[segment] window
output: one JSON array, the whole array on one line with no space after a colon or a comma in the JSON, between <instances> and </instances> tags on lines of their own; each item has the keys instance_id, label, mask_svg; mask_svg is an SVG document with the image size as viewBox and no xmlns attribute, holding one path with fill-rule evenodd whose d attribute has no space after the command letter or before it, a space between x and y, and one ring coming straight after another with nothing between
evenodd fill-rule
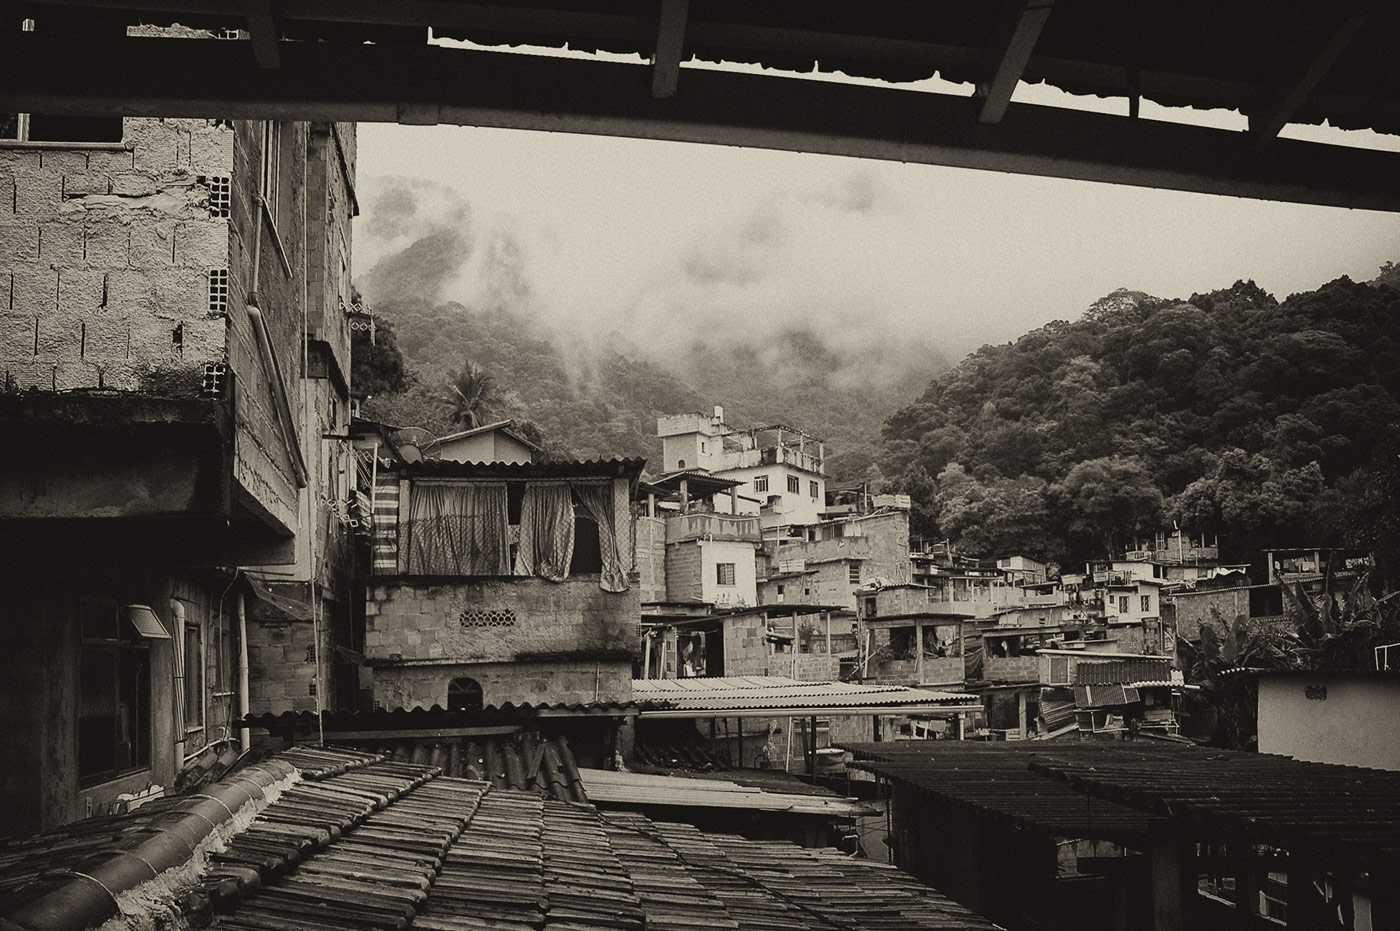
<instances>
[{"instance_id":1,"label":"window","mask_svg":"<svg viewBox=\"0 0 1400 931\"><path fill-rule=\"evenodd\" d=\"M800 479L798 476L788 475L786 484L788 492L796 493L800 493Z\"/></svg>"},{"instance_id":2,"label":"window","mask_svg":"<svg viewBox=\"0 0 1400 931\"><path fill-rule=\"evenodd\" d=\"M111 599L83 599L79 607L80 637L80 680L78 702L78 766L81 785L91 785L150 766L151 681L150 639L170 639L151 609L119 605ZM139 619L133 612L143 612Z\"/></svg>"},{"instance_id":3,"label":"window","mask_svg":"<svg viewBox=\"0 0 1400 931\"><path fill-rule=\"evenodd\" d=\"M282 145L280 124L274 121L264 121L262 125L261 144L261 167L259 192L271 216L275 219L278 215L281 174L280 160Z\"/></svg>"},{"instance_id":4,"label":"window","mask_svg":"<svg viewBox=\"0 0 1400 931\"><path fill-rule=\"evenodd\" d=\"M850 584L859 585L861 581L861 567L859 563L853 563L849 567L848 576Z\"/></svg>"},{"instance_id":5,"label":"window","mask_svg":"<svg viewBox=\"0 0 1400 931\"><path fill-rule=\"evenodd\" d=\"M1149 595L1140 595L1140 609L1142 613L1146 614L1151 612L1151 600Z\"/></svg>"},{"instance_id":6,"label":"window","mask_svg":"<svg viewBox=\"0 0 1400 931\"><path fill-rule=\"evenodd\" d=\"M448 710L479 711L484 708L484 699L482 686L476 680L466 677L454 679L449 682L447 698Z\"/></svg>"},{"instance_id":7,"label":"window","mask_svg":"<svg viewBox=\"0 0 1400 931\"><path fill-rule=\"evenodd\" d=\"M820 497L819 488L819 483L815 480L809 480L809 487L810 495L814 500Z\"/></svg>"},{"instance_id":8,"label":"window","mask_svg":"<svg viewBox=\"0 0 1400 931\"><path fill-rule=\"evenodd\" d=\"M186 731L202 730L204 723L204 665L205 661L203 631L197 618L188 618L183 626L183 656L184 660L183 683L184 722Z\"/></svg>"},{"instance_id":9,"label":"window","mask_svg":"<svg viewBox=\"0 0 1400 931\"><path fill-rule=\"evenodd\" d=\"M723 586L733 586L736 584L735 577L735 563L718 563L716 566L717 584Z\"/></svg>"},{"instance_id":10,"label":"window","mask_svg":"<svg viewBox=\"0 0 1400 931\"><path fill-rule=\"evenodd\" d=\"M756 475L753 480L753 487L755 492L766 492L768 489L768 477L765 473L764 475Z\"/></svg>"},{"instance_id":11,"label":"window","mask_svg":"<svg viewBox=\"0 0 1400 931\"><path fill-rule=\"evenodd\" d=\"M1119 604L1119 614L1127 614L1129 611L1129 596L1120 596L1118 600Z\"/></svg>"}]
</instances>

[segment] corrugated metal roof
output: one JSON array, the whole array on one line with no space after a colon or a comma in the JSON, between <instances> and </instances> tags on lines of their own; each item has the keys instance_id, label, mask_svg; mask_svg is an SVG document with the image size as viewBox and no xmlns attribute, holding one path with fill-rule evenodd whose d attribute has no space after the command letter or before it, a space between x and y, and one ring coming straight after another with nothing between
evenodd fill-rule
<instances>
[{"instance_id":1,"label":"corrugated metal roof","mask_svg":"<svg viewBox=\"0 0 1400 931\"><path fill-rule=\"evenodd\" d=\"M953 706L981 705L977 696L967 693L938 691L891 685L876 685L839 682L807 682L783 677L743 676L667 680L651 679L633 681L633 697L639 704L641 717L654 717L716 714L732 716L739 712L766 713L780 715L792 711L799 713L838 712L854 713L868 709L918 710L923 709L938 710Z\"/></svg>"},{"instance_id":2,"label":"corrugated metal roof","mask_svg":"<svg viewBox=\"0 0 1400 931\"><path fill-rule=\"evenodd\" d=\"M604 460L565 460L546 462L512 463L501 462L483 463L467 463L441 459L426 459L393 468L393 470L413 477L432 478L491 478L514 479L543 478L627 477L633 479L639 477L646 462L645 458L613 458Z\"/></svg>"},{"instance_id":3,"label":"corrugated metal roof","mask_svg":"<svg viewBox=\"0 0 1400 931\"><path fill-rule=\"evenodd\" d=\"M323 727L328 733L378 731L443 730L527 723L541 717L607 717L636 715L637 707L634 702L622 703L615 702L514 704L508 702L500 706L489 706L480 710L449 710L436 705L429 708L403 708L366 711L343 710L318 713L314 711L251 714L242 720L245 726L279 732L317 732Z\"/></svg>"},{"instance_id":4,"label":"corrugated metal roof","mask_svg":"<svg viewBox=\"0 0 1400 931\"><path fill-rule=\"evenodd\" d=\"M1349 766L1303 762L1279 755L1217 750L1173 754L1170 766L1137 742L1111 756L1089 757L1058 752L1031 760L1031 769L1072 790L1130 807L1147 816L1172 818L1178 828L1211 838L1212 842L1269 844L1329 870L1344 864L1357 871L1393 870L1400 866L1400 773Z\"/></svg>"},{"instance_id":5,"label":"corrugated metal roof","mask_svg":"<svg viewBox=\"0 0 1400 931\"><path fill-rule=\"evenodd\" d=\"M853 798L805 793L783 793L721 779L708 779L629 772L617 772L585 768L578 771L590 801L599 804L623 804L635 806L668 806L739 809L827 817L852 817L879 812Z\"/></svg>"},{"instance_id":6,"label":"corrugated metal roof","mask_svg":"<svg viewBox=\"0 0 1400 931\"><path fill-rule=\"evenodd\" d=\"M133 863L154 857L143 847L134 861L122 844L145 839L177 853L173 867L190 860L190 845L175 842L184 824L168 821L174 810L98 824L87 821L30 840L19 863L24 875L0 889L0 917L25 928L60 915L60 926L95 926L116 913L115 896L140 888L126 904L134 923L142 908L180 924L214 908L213 928L404 928L451 931L469 927L582 929L705 928L755 931L827 926L852 931L912 931L953 928L989 931L997 926L894 869L827 850L806 850L791 844L703 833L688 825L657 823L635 813L602 814L592 807L442 775L435 768L322 749L291 752L327 775L293 784L293 768L273 761L267 774L270 792L244 793L231 808L217 799L237 789L235 779L210 786L207 795L187 799L189 828L203 824L201 836L222 835L205 865L187 867L180 879L155 882Z\"/></svg>"},{"instance_id":7,"label":"corrugated metal roof","mask_svg":"<svg viewBox=\"0 0 1400 931\"><path fill-rule=\"evenodd\" d=\"M1097 760L1113 749L1102 743L1063 744L1040 741L1013 741L995 743L937 740L844 744L856 756L853 766L913 787L938 798L978 809L1021 827L1057 837L1104 839L1129 844L1143 841L1152 818L1145 813L1101 799L1089 798L1071 788L1037 776L1029 765L1049 753L1081 754ZM1155 750L1159 766L1170 766L1187 751L1173 744ZM972 838L949 838L955 844Z\"/></svg>"}]
</instances>

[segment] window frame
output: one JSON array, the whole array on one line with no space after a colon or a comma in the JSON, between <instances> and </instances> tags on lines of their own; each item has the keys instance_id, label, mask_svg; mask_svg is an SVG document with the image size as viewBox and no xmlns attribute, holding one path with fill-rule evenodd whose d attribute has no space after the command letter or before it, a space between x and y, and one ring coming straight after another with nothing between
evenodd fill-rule
<instances>
[{"instance_id":1,"label":"window frame","mask_svg":"<svg viewBox=\"0 0 1400 931\"><path fill-rule=\"evenodd\" d=\"M756 493L768 492L769 482L769 477L766 473L753 476L753 488Z\"/></svg>"},{"instance_id":2,"label":"window frame","mask_svg":"<svg viewBox=\"0 0 1400 931\"><path fill-rule=\"evenodd\" d=\"M820 488L818 480L809 480L809 496L815 500L820 497Z\"/></svg>"},{"instance_id":3,"label":"window frame","mask_svg":"<svg viewBox=\"0 0 1400 931\"><path fill-rule=\"evenodd\" d=\"M132 622L123 615L123 607L113 598L83 597L78 602L79 645L78 658L79 677L76 774L80 788L88 788L151 769L153 760L153 685L152 652L150 640L132 629ZM97 657L108 657L112 671L111 757L100 762L112 764L99 768L93 767L90 746L88 759L84 759L84 736L89 727L84 723L83 710L86 698L83 686L93 682L91 666ZM91 610L111 617L111 638L90 635L86 615ZM134 721L126 735L122 733L122 698L132 694L123 686L131 686L135 698ZM117 751L123 736L129 736L133 746L131 762L124 766L118 764ZM138 660L134 684L123 681L128 659Z\"/></svg>"},{"instance_id":4,"label":"window frame","mask_svg":"<svg viewBox=\"0 0 1400 931\"><path fill-rule=\"evenodd\" d=\"M848 583L856 585L861 584L862 571L860 562L853 562L848 565Z\"/></svg>"},{"instance_id":5,"label":"window frame","mask_svg":"<svg viewBox=\"0 0 1400 931\"><path fill-rule=\"evenodd\" d=\"M716 582L717 586L726 587L732 587L737 586L736 563L730 562L726 563L716 563ZM725 580L727 575L728 581Z\"/></svg>"},{"instance_id":6,"label":"window frame","mask_svg":"<svg viewBox=\"0 0 1400 931\"><path fill-rule=\"evenodd\" d=\"M800 494L801 490L801 481L798 476L789 474L787 477L786 485L788 493Z\"/></svg>"},{"instance_id":7,"label":"window frame","mask_svg":"<svg viewBox=\"0 0 1400 931\"><path fill-rule=\"evenodd\" d=\"M1142 594L1140 597L1140 612L1146 614L1151 613L1151 597L1147 594Z\"/></svg>"}]
</instances>

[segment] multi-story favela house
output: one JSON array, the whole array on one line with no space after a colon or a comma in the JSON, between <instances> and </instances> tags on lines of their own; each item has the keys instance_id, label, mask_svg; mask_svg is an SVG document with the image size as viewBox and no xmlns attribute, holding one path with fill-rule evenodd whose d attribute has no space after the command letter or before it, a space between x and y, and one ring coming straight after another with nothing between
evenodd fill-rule
<instances>
[{"instance_id":1,"label":"multi-story favela house","mask_svg":"<svg viewBox=\"0 0 1400 931\"><path fill-rule=\"evenodd\" d=\"M817 523L826 504L826 482L823 443L805 432L781 425L737 429L725 423L722 407L715 407L712 414L688 413L658 418L658 435L663 441L663 469L669 473L693 468L743 483L731 495L717 497L717 504L727 497L741 513L759 513L765 538L787 537L793 528Z\"/></svg>"},{"instance_id":2,"label":"multi-story favela house","mask_svg":"<svg viewBox=\"0 0 1400 931\"><path fill-rule=\"evenodd\" d=\"M189 759L240 740L239 718L251 708L315 707L332 699L336 682L328 657L330 632L345 621L349 458L340 438L348 421L348 289L355 158L354 125L196 120L60 118L0 113L0 288L0 422L23 446L0 467L0 533L9 583L0 616L0 647L6 656L4 738L8 761L0 770L0 834L45 828L169 789ZM95 18L90 28L127 28Z\"/></svg>"},{"instance_id":3,"label":"multi-story favela house","mask_svg":"<svg viewBox=\"0 0 1400 931\"><path fill-rule=\"evenodd\" d=\"M461 463L444 459L397 464L384 458L376 475L374 554L368 584L363 650L373 681L375 707L467 709L525 703L626 703L630 700L640 604L634 558L631 504L643 463L639 460L535 463Z\"/></svg>"}]
</instances>

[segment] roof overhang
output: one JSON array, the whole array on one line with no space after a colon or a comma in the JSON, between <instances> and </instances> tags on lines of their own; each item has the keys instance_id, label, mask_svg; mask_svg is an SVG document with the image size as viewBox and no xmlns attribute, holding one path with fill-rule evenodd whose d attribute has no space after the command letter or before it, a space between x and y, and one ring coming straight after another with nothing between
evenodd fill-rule
<instances>
[{"instance_id":1,"label":"roof overhang","mask_svg":"<svg viewBox=\"0 0 1400 931\"><path fill-rule=\"evenodd\" d=\"M37 10L51 28L4 34L0 66L0 109L33 112L467 125L586 133L823 153L1366 209L1400 211L1400 154L1278 137L1283 125L1304 123L1400 132L1400 96L1390 64L1400 19L1387 5L1290 5L1284 13L1262 2L1136 9L1130 32L1089 5L1047 4L1020 9L952 0L921 4L764 4L761 8L675 5L659 21L654 9L583 1L563 11L535 2L493 6L384 0L370 5L307 0L277 4L277 16L252 14L245 3L223 0L58 0L51 4L24 4L10 22ZM246 29L249 40L222 41L131 36L64 27L92 19L100 9L139 23L160 19L202 27ZM1126 116L1010 102L1017 85L1041 82L1071 93L1123 100ZM1226 130L1139 118L1143 98L1170 107L1233 110L1248 116L1249 130ZM916 84L934 77L981 87L972 97L932 92ZM636 56L636 62L557 56L562 50ZM475 42L477 49L426 44L433 33ZM1237 55L1235 49L1260 45L1259 22L1271 24L1261 55ZM720 61L750 70L711 70Z\"/></svg>"}]
</instances>

